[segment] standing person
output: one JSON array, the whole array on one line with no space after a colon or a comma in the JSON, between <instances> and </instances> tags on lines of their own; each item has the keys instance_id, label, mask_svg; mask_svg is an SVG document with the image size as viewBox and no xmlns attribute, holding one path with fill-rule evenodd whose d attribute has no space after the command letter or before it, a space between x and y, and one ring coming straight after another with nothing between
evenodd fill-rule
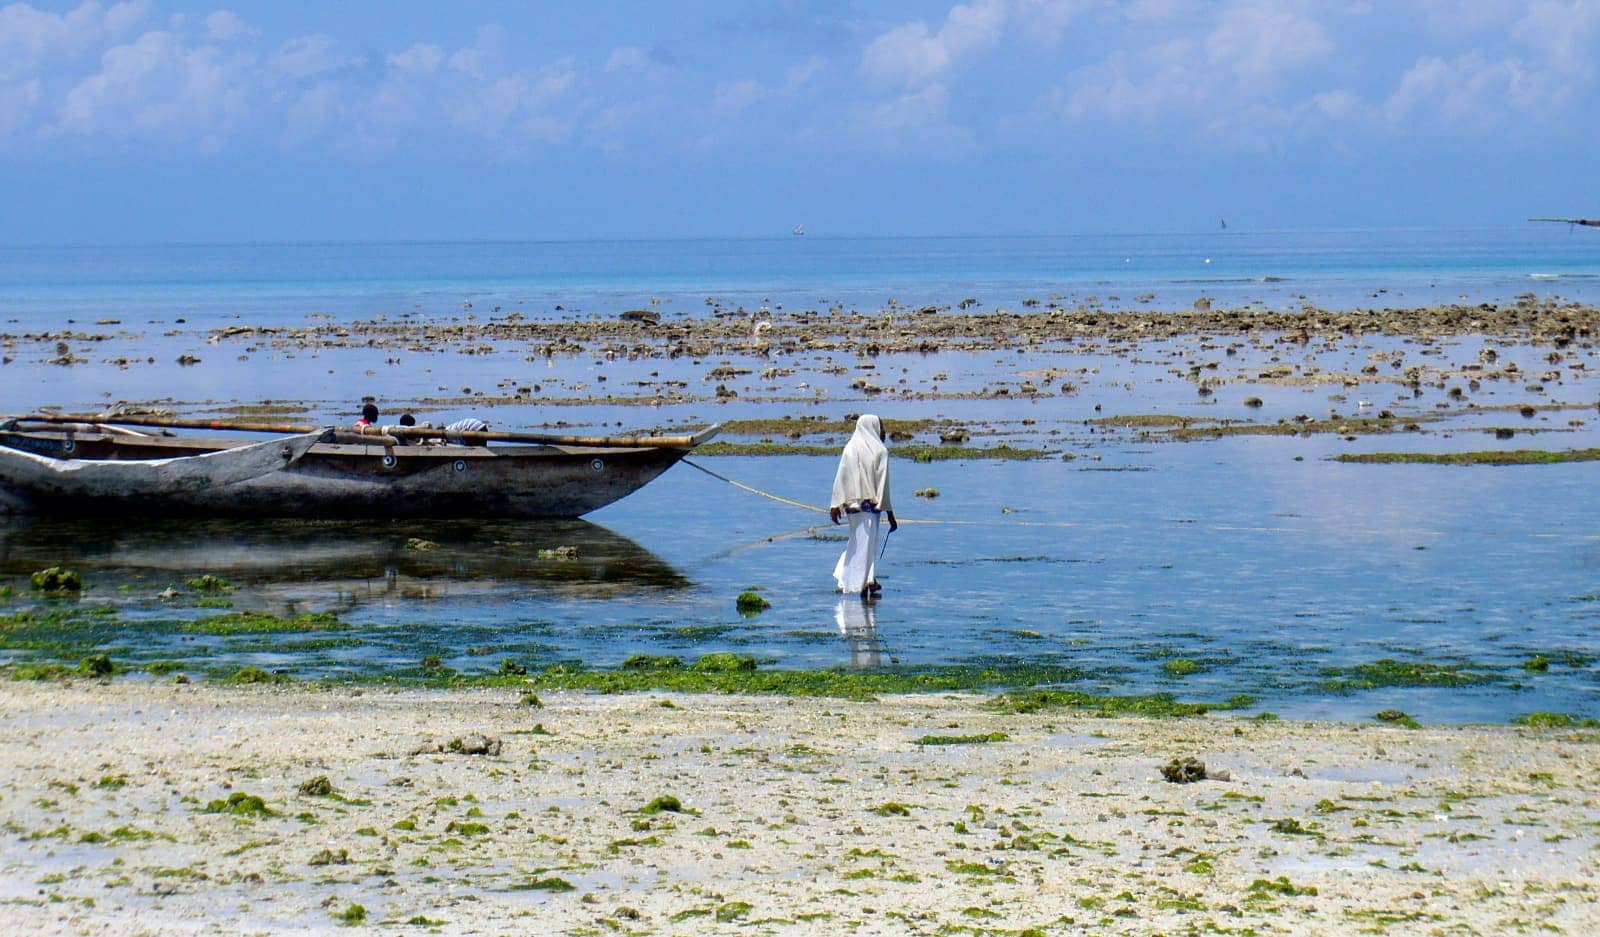
<instances>
[{"instance_id":1,"label":"standing person","mask_svg":"<svg viewBox=\"0 0 1600 937\"><path fill-rule=\"evenodd\" d=\"M879 544L880 515L887 515L890 533L899 528L891 506L888 479L888 454L884 441L886 437L881 421L877 415L865 414L859 417L853 435L844 447L834 482L829 514L834 524L840 524L842 514L850 519L850 536L833 573L839 590L845 593L857 593L865 598L881 589L875 578L875 562Z\"/></svg>"}]
</instances>

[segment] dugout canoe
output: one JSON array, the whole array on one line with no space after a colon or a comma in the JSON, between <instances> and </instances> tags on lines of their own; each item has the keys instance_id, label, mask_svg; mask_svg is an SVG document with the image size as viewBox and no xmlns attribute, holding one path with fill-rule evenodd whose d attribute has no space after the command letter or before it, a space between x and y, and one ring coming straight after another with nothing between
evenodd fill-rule
<instances>
[{"instance_id":1,"label":"dugout canoe","mask_svg":"<svg viewBox=\"0 0 1600 937\"><path fill-rule=\"evenodd\" d=\"M0 510L43 515L78 516L286 517L364 519L443 518L533 519L581 516L620 499L644 486L717 432L716 425L685 436L567 437L527 433L463 433L467 445L428 444L421 429L369 428L367 436L329 427L277 427L180 421L86 420L51 415L8 419L0 424ZM127 430L131 425L239 430L294 430L268 438L243 440Z\"/></svg>"}]
</instances>

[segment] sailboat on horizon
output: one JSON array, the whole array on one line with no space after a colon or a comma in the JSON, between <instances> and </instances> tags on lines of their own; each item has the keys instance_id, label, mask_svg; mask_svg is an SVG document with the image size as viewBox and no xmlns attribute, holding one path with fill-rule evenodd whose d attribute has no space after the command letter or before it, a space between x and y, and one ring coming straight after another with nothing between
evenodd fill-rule
<instances>
[{"instance_id":1,"label":"sailboat on horizon","mask_svg":"<svg viewBox=\"0 0 1600 937\"><path fill-rule=\"evenodd\" d=\"M803 224L796 224L792 230L792 234L795 236L803 236L805 232Z\"/></svg>"}]
</instances>

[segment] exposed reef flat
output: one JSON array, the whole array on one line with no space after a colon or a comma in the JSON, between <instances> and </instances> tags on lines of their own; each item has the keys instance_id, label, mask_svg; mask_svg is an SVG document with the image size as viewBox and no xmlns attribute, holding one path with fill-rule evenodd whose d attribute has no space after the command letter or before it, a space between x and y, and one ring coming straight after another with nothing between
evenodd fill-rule
<instances>
[{"instance_id":1,"label":"exposed reef flat","mask_svg":"<svg viewBox=\"0 0 1600 937\"><path fill-rule=\"evenodd\" d=\"M0 737L8 758L0 777L0 901L17 932L165 934L222 926L238 932L323 930L344 923L416 925L457 933L729 932L1016 933L1025 928L1103 933L1506 933L1535 927L1590 934L1600 927L1593 778L1600 769L1600 736L1592 729L1277 722L1218 715L1177 719L1101 718L1070 710L1003 711L972 695L893 696L873 701L685 695L410 691L157 685L83 680L65 684L0 683Z\"/></svg>"}]
</instances>

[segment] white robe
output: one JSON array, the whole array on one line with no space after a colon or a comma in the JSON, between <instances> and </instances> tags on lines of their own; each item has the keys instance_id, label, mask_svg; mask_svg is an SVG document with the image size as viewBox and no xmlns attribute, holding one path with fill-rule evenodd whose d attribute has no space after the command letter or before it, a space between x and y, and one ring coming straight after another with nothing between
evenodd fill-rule
<instances>
[{"instance_id":1,"label":"white robe","mask_svg":"<svg viewBox=\"0 0 1600 937\"><path fill-rule=\"evenodd\" d=\"M833 575L839 590L845 593L859 593L875 580L875 561L879 544L880 514L868 511L859 511L845 515L849 523L850 533L846 547L838 559Z\"/></svg>"},{"instance_id":2,"label":"white robe","mask_svg":"<svg viewBox=\"0 0 1600 937\"><path fill-rule=\"evenodd\" d=\"M850 526L849 540L835 567L834 576L838 588L844 593L859 593L875 580L875 563L879 547L881 512L892 510L888 482L888 452L882 441L882 423L876 415L866 414L859 417L854 433L842 452L833 488L831 506L844 512Z\"/></svg>"}]
</instances>

